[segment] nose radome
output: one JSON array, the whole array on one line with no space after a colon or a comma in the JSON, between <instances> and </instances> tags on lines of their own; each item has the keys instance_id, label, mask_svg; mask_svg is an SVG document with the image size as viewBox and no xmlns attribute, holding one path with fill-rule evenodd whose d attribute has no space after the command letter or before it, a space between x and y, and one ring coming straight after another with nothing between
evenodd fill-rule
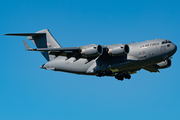
<instances>
[{"instance_id":1,"label":"nose radome","mask_svg":"<svg viewBox=\"0 0 180 120\"><path fill-rule=\"evenodd\" d=\"M177 47L174 43L174 50L173 48L174 54L177 50Z\"/></svg>"},{"instance_id":2,"label":"nose radome","mask_svg":"<svg viewBox=\"0 0 180 120\"><path fill-rule=\"evenodd\" d=\"M172 43L172 49L171 47L172 55L176 53L175 52L177 51L177 46L176 45Z\"/></svg>"}]
</instances>

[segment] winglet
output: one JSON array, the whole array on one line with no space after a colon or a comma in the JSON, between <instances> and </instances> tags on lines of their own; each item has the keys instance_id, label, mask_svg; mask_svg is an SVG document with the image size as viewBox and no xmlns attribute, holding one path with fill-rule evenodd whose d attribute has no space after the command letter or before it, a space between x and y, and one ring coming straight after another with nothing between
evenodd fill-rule
<instances>
[{"instance_id":1,"label":"winglet","mask_svg":"<svg viewBox=\"0 0 180 120\"><path fill-rule=\"evenodd\" d=\"M26 50L31 50L31 49L28 44L27 44L25 40L23 40L23 42L25 46Z\"/></svg>"}]
</instances>

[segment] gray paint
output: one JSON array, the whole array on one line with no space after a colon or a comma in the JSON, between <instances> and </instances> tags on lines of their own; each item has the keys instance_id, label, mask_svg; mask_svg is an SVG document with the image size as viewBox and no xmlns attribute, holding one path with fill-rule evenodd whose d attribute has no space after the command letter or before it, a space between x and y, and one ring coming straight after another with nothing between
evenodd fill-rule
<instances>
[{"instance_id":1,"label":"gray paint","mask_svg":"<svg viewBox=\"0 0 180 120\"><path fill-rule=\"evenodd\" d=\"M118 44L102 46L104 52L100 54L93 54L97 51L96 46L102 47L94 44L84 46L67 48L62 48L52 36L49 30L45 29L34 33L10 34L5 34L7 35L26 36L36 45L37 49L31 49L23 39L23 41L27 50L32 51L40 51L49 62L48 62L40 67L49 70L60 71L78 74L90 75L105 76L115 76L119 80L123 80L123 78L130 79L130 74L136 73L137 70L143 69L147 70L151 72L157 72L161 69L167 68L171 66L171 62L170 58L177 50L177 46L168 40L164 39L157 39L145 41L138 43L122 44ZM128 49L128 52L123 52L125 45ZM84 50L89 50L87 52Z\"/></svg>"}]
</instances>

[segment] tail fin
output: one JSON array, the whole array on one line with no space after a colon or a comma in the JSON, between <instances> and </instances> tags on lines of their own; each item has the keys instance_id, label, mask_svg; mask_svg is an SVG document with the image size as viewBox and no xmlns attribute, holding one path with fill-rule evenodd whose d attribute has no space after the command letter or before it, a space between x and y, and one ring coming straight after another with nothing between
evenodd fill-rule
<instances>
[{"instance_id":1,"label":"tail fin","mask_svg":"<svg viewBox=\"0 0 180 120\"><path fill-rule=\"evenodd\" d=\"M39 31L34 34L38 34L37 35L33 35L26 37L30 40L32 40L32 41L36 46L38 48L61 48L61 47L54 38L51 34L48 29L44 29L44 30ZM40 33L42 34L39 34Z\"/></svg>"},{"instance_id":2,"label":"tail fin","mask_svg":"<svg viewBox=\"0 0 180 120\"><path fill-rule=\"evenodd\" d=\"M48 29L44 29L44 30L39 31L35 33L26 33L10 34L4 34L6 35L21 36L28 36L27 38L33 42L37 48L61 48L61 47L51 34ZM47 61L49 61L55 58L55 55L49 55L49 53L47 52L41 52L44 57L45 57ZM30 49L30 48L25 41L23 41L27 50Z\"/></svg>"},{"instance_id":3,"label":"tail fin","mask_svg":"<svg viewBox=\"0 0 180 120\"><path fill-rule=\"evenodd\" d=\"M39 31L34 34L36 35L31 35L27 37L27 38L33 42L37 48L61 48L61 47L51 34L48 29L44 29L44 30ZM55 56L53 55L49 55L49 53L47 52L41 52L44 57L45 57L47 61L49 61L55 58Z\"/></svg>"}]
</instances>

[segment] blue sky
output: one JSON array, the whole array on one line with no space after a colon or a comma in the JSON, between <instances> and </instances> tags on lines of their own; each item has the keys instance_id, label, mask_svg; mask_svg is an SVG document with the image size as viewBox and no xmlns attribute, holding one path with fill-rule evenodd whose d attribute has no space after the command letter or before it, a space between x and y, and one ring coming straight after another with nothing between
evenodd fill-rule
<instances>
[{"instance_id":1,"label":"blue sky","mask_svg":"<svg viewBox=\"0 0 180 120\"><path fill-rule=\"evenodd\" d=\"M38 119L46 120L52 119L53 120L93 120L91 119L100 120L115 120L119 119L128 120L157 120L161 119L166 120L180 120L180 97L179 58L179 49L172 58L172 65L169 69L160 70L160 73L150 73L144 70L139 71L137 74L133 74L131 80L118 81L112 77L105 77L101 78L90 76L84 76L60 72L48 71L38 67L47 62L39 52L29 52L25 50L22 39L25 39L32 48L34 45L24 37L2 36L6 33L17 33L28 32L32 33L44 29L49 29L57 41L64 47L72 47L85 45L94 43L95 44L106 45L110 44L123 43L139 42L152 39L159 38L169 39L179 47L180 43L179 39L180 37L180 1L176 0L130 0L126 1L116 0L64 0L57 1L53 0L49 1L45 0L41 1L33 0L18 0L14 1L10 0L7 1L3 0L0 5L0 39L1 49L0 53L1 57L0 98L0 120L40 120Z\"/></svg>"}]
</instances>

